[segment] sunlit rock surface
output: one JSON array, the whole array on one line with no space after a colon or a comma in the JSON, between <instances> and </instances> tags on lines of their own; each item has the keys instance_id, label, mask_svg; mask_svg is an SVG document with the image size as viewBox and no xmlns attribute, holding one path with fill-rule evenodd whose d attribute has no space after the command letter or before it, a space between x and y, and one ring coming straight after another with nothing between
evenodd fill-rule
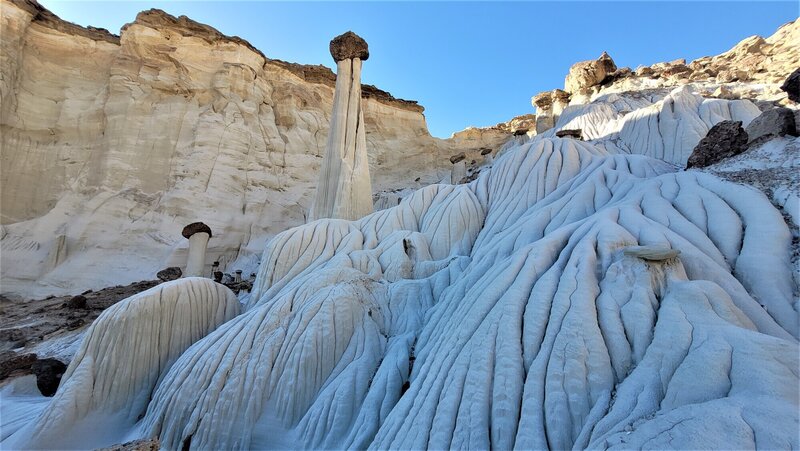
<instances>
[{"instance_id":1,"label":"sunlit rock surface","mask_svg":"<svg viewBox=\"0 0 800 451\"><path fill-rule=\"evenodd\" d=\"M142 12L116 36L105 31L72 26L27 0L0 1L0 56L2 109L0 116L0 220L2 224L2 293L34 297L73 293L152 278L160 268L185 265L188 245L179 233L185 224L203 220L215 231L208 248L206 272L213 261L221 261L221 270L245 269L248 274L267 239L290 227L304 223L316 188L331 116L335 75L324 66L308 66L269 59L245 41L223 35L210 27L156 10ZM411 186L417 176L427 185L450 173L449 156L462 150L478 157L481 147L498 148L512 132L498 128L474 129L444 141L430 136L419 104L398 99L367 84L362 89L367 151L375 191Z\"/></svg>"},{"instance_id":2,"label":"sunlit rock surface","mask_svg":"<svg viewBox=\"0 0 800 451\"><path fill-rule=\"evenodd\" d=\"M529 449L611 448L748 449L800 448L800 367L797 235L798 137L779 137L703 169L683 170L690 151L721 120L752 121L760 109L748 99L708 99L697 86L661 87L630 92L609 92L563 110L553 128L532 138L520 132L473 181L461 184L432 184L394 198L400 202L358 220L323 219L286 230L265 242L254 288L241 309L230 291L205 279L188 278L166 283L113 306L92 325L53 400L37 396L26 377L0 388L0 448L92 448L157 437L163 449L423 449L468 448ZM43 253L12 224L1 231L14 248ZM584 140L554 137L558 130L581 129ZM58 244L49 261L63 261L64 245Z\"/></svg>"},{"instance_id":3,"label":"sunlit rock surface","mask_svg":"<svg viewBox=\"0 0 800 451\"><path fill-rule=\"evenodd\" d=\"M462 185L431 185L416 192L396 206L355 221L320 220L279 234L267 245L252 296L243 313L196 342L169 367L143 367L144 374L159 374L143 419L118 437L106 437L110 444L137 437L158 437L164 449L283 448L446 448L450 447L547 448L597 447L766 448L798 445L798 307L790 260L791 234L780 213L760 191L695 170L686 172L665 162L642 155L612 154L591 142L542 137L508 150L474 182ZM86 395L65 385L30 428L11 435L8 443L41 443L36 431L53 418L70 425L75 414L64 406L83 403Z\"/></svg>"},{"instance_id":4,"label":"sunlit rock surface","mask_svg":"<svg viewBox=\"0 0 800 451\"><path fill-rule=\"evenodd\" d=\"M373 200L365 133L361 94L361 80L362 64L369 56L367 42L353 32L348 32L333 39L330 44L331 54L337 64L337 79L329 134L314 200L309 213L309 221L325 218L333 218L355 220L373 212Z\"/></svg>"}]
</instances>

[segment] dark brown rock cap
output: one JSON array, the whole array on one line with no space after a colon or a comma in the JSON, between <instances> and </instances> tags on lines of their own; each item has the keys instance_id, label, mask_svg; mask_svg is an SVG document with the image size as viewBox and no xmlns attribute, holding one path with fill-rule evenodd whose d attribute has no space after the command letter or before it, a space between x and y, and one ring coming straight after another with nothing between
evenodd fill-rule
<instances>
[{"instance_id":1,"label":"dark brown rock cap","mask_svg":"<svg viewBox=\"0 0 800 451\"><path fill-rule=\"evenodd\" d=\"M457 163L466 159L466 156L464 152L461 152L460 154L454 155L450 157L450 162L453 164Z\"/></svg>"},{"instance_id":2,"label":"dark brown rock cap","mask_svg":"<svg viewBox=\"0 0 800 451\"><path fill-rule=\"evenodd\" d=\"M197 233L203 232L207 233L211 238L212 232L209 226L201 222L195 222L188 225L183 229L182 234L185 238L189 238L193 235Z\"/></svg>"},{"instance_id":3,"label":"dark brown rock cap","mask_svg":"<svg viewBox=\"0 0 800 451\"><path fill-rule=\"evenodd\" d=\"M368 44L365 40L351 31L345 33L334 38L330 43L330 52L334 60L337 62L348 59L358 58L363 61L369 58Z\"/></svg>"}]
</instances>

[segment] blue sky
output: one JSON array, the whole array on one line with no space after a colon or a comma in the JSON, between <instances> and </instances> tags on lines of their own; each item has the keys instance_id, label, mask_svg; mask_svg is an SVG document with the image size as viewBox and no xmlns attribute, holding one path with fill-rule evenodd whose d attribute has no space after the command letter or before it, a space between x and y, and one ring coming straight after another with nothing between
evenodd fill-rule
<instances>
[{"instance_id":1,"label":"blue sky","mask_svg":"<svg viewBox=\"0 0 800 451\"><path fill-rule=\"evenodd\" d=\"M230 35L239 35L264 52L267 56L300 63L334 65L327 48L330 38L350 29L367 39L371 55L364 68L363 80L402 98L417 100L426 108L427 121L433 136L445 137L470 125L487 126L533 111L529 98L541 91L563 87L564 76L574 62L595 58L607 50L619 67L644 65L681 58L691 59L723 52L748 35L770 36L779 26L798 17L797 1L773 2L658 2L608 1L597 2L369 2L103 1L39 0L63 19L80 24L104 27L117 34L122 25L132 21L138 11L156 7L175 15L186 15Z\"/></svg>"}]
</instances>

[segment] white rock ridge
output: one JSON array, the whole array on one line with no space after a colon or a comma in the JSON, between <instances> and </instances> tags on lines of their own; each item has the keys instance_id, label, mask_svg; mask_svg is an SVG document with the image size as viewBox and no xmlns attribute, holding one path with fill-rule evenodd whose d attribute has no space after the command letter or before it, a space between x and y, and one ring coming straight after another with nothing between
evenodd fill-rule
<instances>
[{"instance_id":1,"label":"white rock ridge","mask_svg":"<svg viewBox=\"0 0 800 451\"><path fill-rule=\"evenodd\" d=\"M365 128L362 106L361 91L361 76L362 60L368 58L367 43L353 32L348 32L331 40L331 52L337 64L337 77L331 122L316 193L309 215L309 222L322 218L359 219L373 211L372 191L367 154Z\"/></svg>"},{"instance_id":2,"label":"white rock ridge","mask_svg":"<svg viewBox=\"0 0 800 451\"><path fill-rule=\"evenodd\" d=\"M542 137L506 151L471 184L427 186L393 206L352 222L327 218L281 233L268 243L250 301L243 313L189 347L170 367L145 370L160 376L144 416L127 436L158 437L164 449L351 448L400 449L445 448L715 448L724 449L798 447L798 310L790 260L790 231L780 214L761 192L699 171L676 172L675 166L644 155L609 153L601 143ZM29 433L51 417L69 425L74 415L63 406L81 402L83 394L62 388L31 429L12 434L8 443L39 443L40 436ZM64 440L79 439L66 431Z\"/></svg>"}]
</instances>

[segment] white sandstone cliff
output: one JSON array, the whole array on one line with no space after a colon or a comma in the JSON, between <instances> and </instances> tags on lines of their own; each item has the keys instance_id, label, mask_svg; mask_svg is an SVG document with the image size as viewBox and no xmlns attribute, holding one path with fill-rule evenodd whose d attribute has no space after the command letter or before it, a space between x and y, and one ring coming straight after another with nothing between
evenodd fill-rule
<instances>
[{"instance_id":1,"label":"white sandstone cliff","mask_svg":"<svg viewBox=\"0 0 800 451\"><path fill-rule=\"evenodd\" d=\"M32 296L69 293L150 278L162 267L184 265L188 246L179 233L185 224L203 220L213 229L206 264L218 259L227 272L240 263L252 265L265 241L276 233L304 222L318 179L331 113L335 75L325 67L293 64L270 59L239 38L225 36L210 27L156 10L142 12L116 36L104 30L79 27L63 21L29 0L1 0L0 58L2 109L0 116L0 216L2 220L2 292ZM370 168L375 192L411 186L418 176L424 184L439 180L449 172L448 156L463 150L478 156L481 147L499 147L511 133L497 128L466 139L439 140L429 135L420 105L397 99L372 86L363 86L363 108Z\"/></svg>"}]
</instances>

